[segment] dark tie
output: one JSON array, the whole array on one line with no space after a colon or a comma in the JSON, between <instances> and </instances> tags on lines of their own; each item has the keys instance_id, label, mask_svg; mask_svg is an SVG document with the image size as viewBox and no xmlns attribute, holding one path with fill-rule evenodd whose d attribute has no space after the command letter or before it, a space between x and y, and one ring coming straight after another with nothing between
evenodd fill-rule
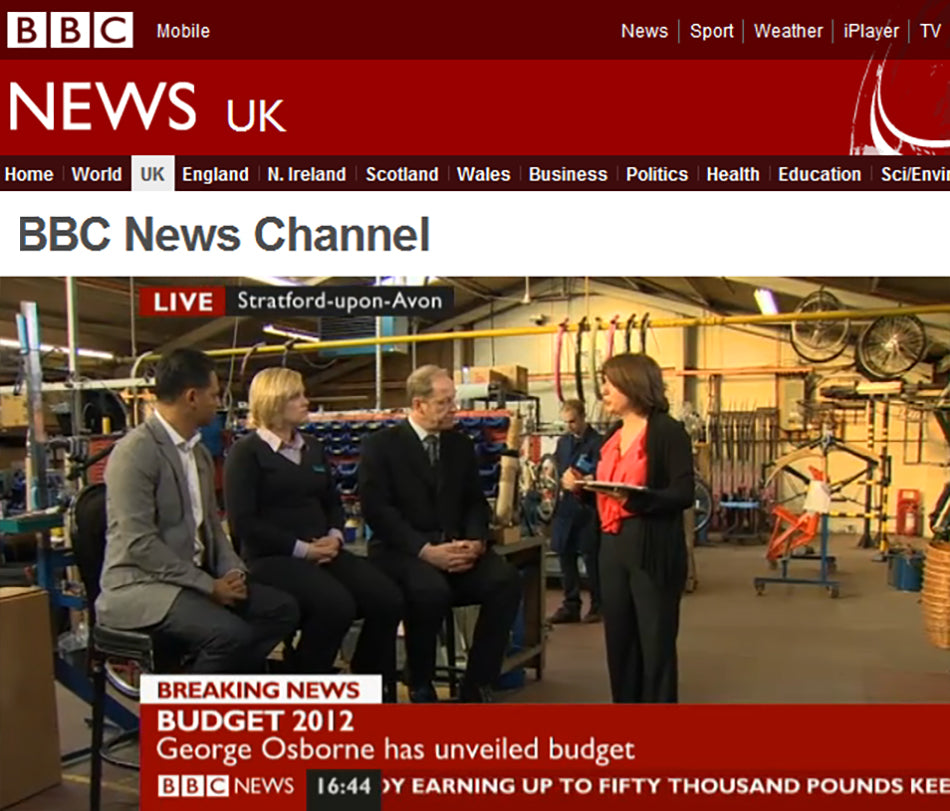
<instances>
[{"instance_id":1,"label":"dark tie","mask_svg":"<svg viewBox=\"0 0 950 811\"><path fill-rule=\"evenodd\" d=\"M439 455L439 437L436 435L430 434L425 437L423 441L430 463L433 467L437 466Z\"/></svg>"}]
</instances>

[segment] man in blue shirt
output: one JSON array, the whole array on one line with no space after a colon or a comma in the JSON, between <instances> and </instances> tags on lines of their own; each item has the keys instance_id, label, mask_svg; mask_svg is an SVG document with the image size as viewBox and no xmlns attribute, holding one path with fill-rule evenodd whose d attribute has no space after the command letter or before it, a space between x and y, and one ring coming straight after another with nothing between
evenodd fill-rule
<instances>
[{"instance_id":1,"label":"man in blue shirt","mask_svg":"<svg viewBox=\"0 0 950 811\"><path fill-rule=\"evenodd\" d=\"M571 472L567 479L592 476L596 470L602 437L586 420L584 404L578 400L566 400L562 406L561 417L568 430L558 441L555 454L559 475L562 480L562 490L552 523L551 547L559 556L565 600L549 621L557 624L581 621L581 581L578 564L579 555L583 557L591 596L590 609L583 618L583 622L598 622L600 618L600 591L598 561L600 534L595 495L587 491L573 491L565 483L565 474Z\"/></svg>"}]
</instances>

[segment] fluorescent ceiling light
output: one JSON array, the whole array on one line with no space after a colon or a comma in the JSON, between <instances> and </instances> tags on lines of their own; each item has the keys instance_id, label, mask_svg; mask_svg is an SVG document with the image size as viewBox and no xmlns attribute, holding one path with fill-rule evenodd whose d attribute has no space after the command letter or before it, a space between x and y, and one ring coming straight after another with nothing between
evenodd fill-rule
<instances>
[{"instance_id":1,"label":"fluorescent ceiling light","mask_svg":"<svg viewBox=\"0 0 950 811\"><path fill-rule=\"evenodd\" d=\"M115 353L90 349L80 348L76 350L78 356L83 357L106 360L115 360ZM68 354L68 349L63 347L58 347L47 344L40 344L40 351L45 353L50 352L56 352L64 354ZM17 340L5 338L0 338L0 346L20 349L20 344Z\"/></svg>"},{"instance_id":2,"label":"fluorescent ceiling light","mask_svg":"<svg viewBox=\"0 0 950 811\"><path fill-rule=\"evenodd\" d=\"M426 286L428 281L429 277L425 276L403 276L399 277L391 276L387 276L382 278L377 282L376 286L393 286L397 285L417 287Z\"/></svg>"},{"instance_id":3,"label":"fluorescent ceiling light","mask_svg":"<svg viewBox=\"0 0 950 811\"><path fill-rule=\"evenodd\" d=\"M300 286L301 282L283 277L268 275L248 275L244 274L242 278L268 285L279 286Z\"/></svg>"},{"instance_id":4,"label":"fluorescent ceiling light","mask_svg":"<svg viewBox=\"0 0 950 811\"><path fill-rule=\"evenodd\" d=\"M262 327L262 332L272 335L311 342L320 342L321 338L315 334L297 330L286 329L269 324Z\"/></svg>"},{"instance_id":5,"label":"fluorescent ceiling light","mask_svg":"<svg viewBox=\"0 0 950 811\"><path fill-rule=\"evenodd\" d=\"M777 315L779 311L772 291L767 289L759 288L754 291L754 297L761 313L768 315Z\"/></svg>"}]
</instances>

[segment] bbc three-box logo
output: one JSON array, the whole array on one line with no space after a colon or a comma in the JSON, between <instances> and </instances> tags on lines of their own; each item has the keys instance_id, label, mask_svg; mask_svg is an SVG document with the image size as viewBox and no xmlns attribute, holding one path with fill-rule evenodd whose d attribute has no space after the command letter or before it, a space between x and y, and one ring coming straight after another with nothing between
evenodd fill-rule
<instances>
[{"instance_id":1,"label":"bbc three-box logo","mask_svg":"<svg viewBox=\"0 0 950 811\"><path fill-rule=\"evenodd\" d=\"M74 49L133 48L133 12L107 11L79 11L75 12L55 11L8 11L7 16L7 48L12 49Z\"/></svg>"},{"instance_id":2,"label":"bbc three-box logo","mask_svg":"<svg viewBox=\"0 0 950 811\"><path fill-rule=\"evenodd\" d=\"M158 775L158 797L174 797L178 798L199 797L210 798L230 796L230 777L226 775Z\"/></svg>"}]
</instances>

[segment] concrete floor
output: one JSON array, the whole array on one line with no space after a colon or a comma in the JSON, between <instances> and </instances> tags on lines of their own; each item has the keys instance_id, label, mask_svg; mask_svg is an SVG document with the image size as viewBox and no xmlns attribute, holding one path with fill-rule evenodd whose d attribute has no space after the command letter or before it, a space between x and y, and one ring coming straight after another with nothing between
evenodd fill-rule
<instances>
[{"instance_id":1,"label":"concrete floor","mask_svg":"<svg viewBox=\"0 0 950 811\"><path fill-rule=\"evenodd\" d=\"M824 589L808 586L769 585L764 596L757 596L751 582L755 576L771 574L764 561L764 547L720 545L696 549L698 589L684 598L679 642L682 703L871 703L950 702L950 652L932 647L925 637L918 593L898 592L887 585L886 565L872 562L872 551L855 549L853 538L836 538L831 547L837 557L842 596L832 600ZM533 703L589 703L609 701L601 625L555 626L549 637L546 671L540 683L529 673L525 688L500 697L503 701ZM65 771L63 784L13 807L19 811L72 811L87 808L88 766L85 762ZM88 744L84 705L60 689L59 706L62 751L72 751ZM103 809L114 811L137 808L137 774L106 766ZM793 573L811 577L817 573L817 562L794 562ZM561 595L552 591L547 595L550 611L558 606Z\"/></svg>"}]
</instances>

